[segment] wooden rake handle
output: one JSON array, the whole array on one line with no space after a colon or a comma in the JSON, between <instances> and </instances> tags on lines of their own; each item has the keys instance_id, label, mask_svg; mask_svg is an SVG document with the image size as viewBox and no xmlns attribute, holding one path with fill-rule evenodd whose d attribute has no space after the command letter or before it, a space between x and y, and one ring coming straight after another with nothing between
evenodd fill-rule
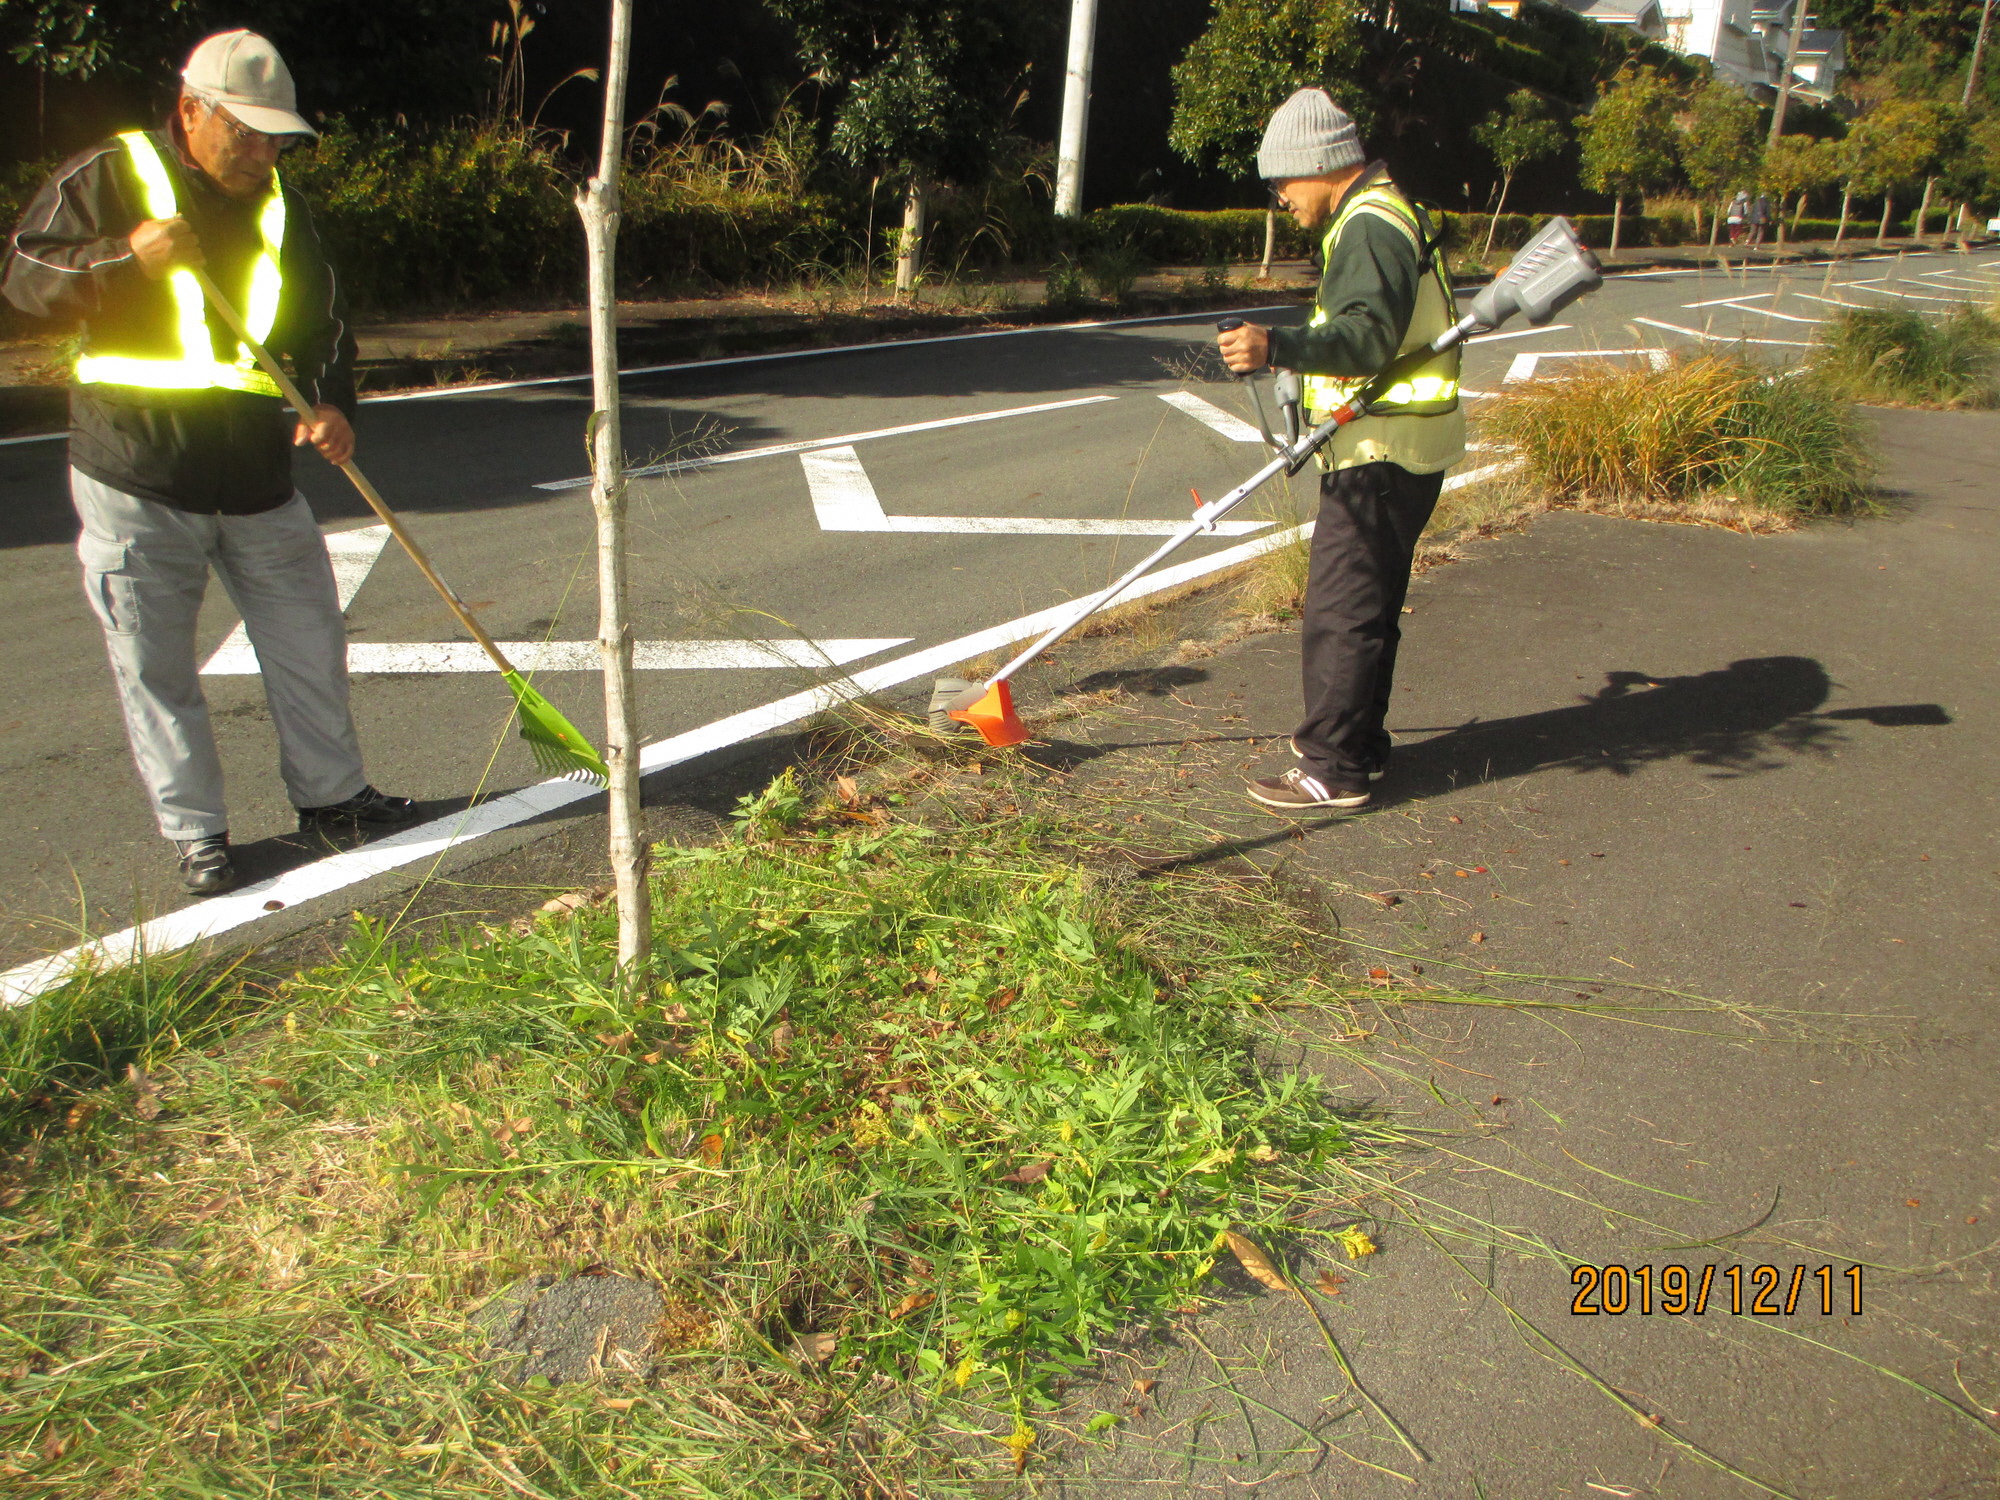
<instances>
[{"instance_id":1,"label":"wooden rake handle","mask_svg":"<svg viewBox=\"0 0 2000 1500\"><path fill-rule=\"evenodd\" d=\"M458 619L502 673L513 673L515 668L457 594L434 568L423 551L356 464L350 461L338 465ZM236 310L204 270L196 268L193 273L211 305L275 383L302 420L310 421L314 410L272 354L254 337Z\"/></svg>"}]
</instances>

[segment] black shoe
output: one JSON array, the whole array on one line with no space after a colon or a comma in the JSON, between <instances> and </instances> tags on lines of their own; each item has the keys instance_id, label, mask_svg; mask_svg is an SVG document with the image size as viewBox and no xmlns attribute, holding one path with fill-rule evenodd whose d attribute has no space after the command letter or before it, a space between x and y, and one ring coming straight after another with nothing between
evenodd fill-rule
<instances>
[{"instance_id":1,"label":"black shoe","mask_svg":"<svg viewBox=\"0 0 2000 1500\"><path fill-rule=\"evenodd\" d=\"M298 809L300 832L330 835L360 835L400 827L416 821L419 815L415 799L387 796L369 784L351 798L328 806Z\"/></svg>"},{"instance_id":2,"label":"black shoe","mask_svg":"<svg viewBox=\"0 0 2000 1500\"><path fill-rule=\"evenodd\" d=\"M179 868L185 889L194 895L207 896L225 892L237 886L238 876L230 856L228 833L195 839L175 841L180 854Z\"/></svg>"}]
</instances>

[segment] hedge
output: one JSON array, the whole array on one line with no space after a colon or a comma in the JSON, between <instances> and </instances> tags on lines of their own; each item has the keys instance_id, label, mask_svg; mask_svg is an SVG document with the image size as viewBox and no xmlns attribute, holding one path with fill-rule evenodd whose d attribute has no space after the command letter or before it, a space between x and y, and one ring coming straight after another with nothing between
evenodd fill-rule
<instances>
[{"instance_id":1,"label":"hedge","mask_svg":"<svg viewBox=\"0 0 2000 1500\"><path fill-rule=\"evenodd\" d=\"M1192 265L1261 260L1268 216L1262 209L1239 209L1196 212L1149 205L1119 205L1091 211L1084 219L1080 239L1085 252L1127 248L1156 263ZM1277 216L1276 255L1293 259L1306 253L1306 239L1288 214Z\"/></svg>"}]
</instances>

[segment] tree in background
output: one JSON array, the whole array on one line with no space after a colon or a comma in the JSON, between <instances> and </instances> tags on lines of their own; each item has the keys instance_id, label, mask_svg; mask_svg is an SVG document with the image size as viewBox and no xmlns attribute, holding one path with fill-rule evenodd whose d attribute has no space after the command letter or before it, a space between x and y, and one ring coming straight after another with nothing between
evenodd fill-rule
<instances>
[{"instance_id":1,"label":"tree in background","mask_svg":"<svg viewBox=\"0 0 2000 1500\"><path fill-rule=\"evenodd\" d=\"M1278 105L1300 88L1323 87L1365 133L1373 123L1367 95L1356 80L1362 63L1361 10L1352 0L1216 0L1214 16L1173 73L1175 101L1168 143L1181 156L1196 166L1212 164L1232 173L1254 171L1254 158L1265 126ZM1275 207L1267 210L1263 273L1268 278L1275 237Z\"/></svg>"},{"instance_id":2,"label":"tree in background","mask_svg":"<svg viewBox=\"0 0 2000 1500\"><path fill-rule=\"evenodd\" d=\"M1696 195L1697 214L1704 196L1718 204L1710 216L1709 245L1714 246L1728 199L1738 190L1750 186L1757 178L1763 145L1758 108L1738 87L1715 77L1698 88L1686 113L1680 117L1681 134L1679 153L1682 167Z\"/></svg>"},{"instance_id":3,"label":"tree in background","mask_svg":"<svg viewBox=\"0 0 2000 1500\"><path fill-rule=\"evenodd\" d=\"M399 0L392 6L376 0L261 0L252 8L226 0L0 0L0 47L15 61L51 77L165 80L176 76L194 42L212 32L247 25L273 40L300 83L302 102L315 113L443 119L475 107L491 76L486 45L497 7L494 0Z\"/></svg>"},{"instance_id":4,"label":"tree in background","mask_svg":"<svg viewBox=\"0 0 2000 1500\"><path fill-rule=\"evenodd\" d=\"M1944 107L1927 100L1890 98L1853 122L1841 153L1842 167L1848 174L1848 195L1882 194L1883 201L1877 244L1886 241L1896 193L1931 173L1948 124Z\"/></svg>"},{"instance_id":5,"label":"tree in background","mask_svg":"<svg viewBox=\"0 0 2000 1500\"><path fill-rule=\"evenodd\" d=\"M1550 116L1543 100L1531 90L1521 89L1509 94L1504 111L1495 111L1473 130L1474 139L1495 161L1501 172L1501 188L1481 254L1482 261L1491 251L1499 217L1503 213L1514 176L1527 163L1556 154L1565 145L1561 125Z\"/></svg>"},{"instance_id":6,"label":"tree in background","mask_svg":"<svg viewBox=\"0 0 2000 1500\"><path fill-rule=\"evenodd\" d=\"M1673 129L1678 100L1673 86L1649 65L1623 71L1605 88L1588 114L1577 119L1581 134L1583 177L1589 187L1615 196L1610 251L1615 254L1619 247L1625 196L1662 187L1674 172Z\"/></svg>"},{"instance_id":7,"label":"tree in background","mask_svg":"<svg viewBox=\"0 0 2000 1500\"><path fill-rule=\"evenodd\" d=\"M831 142L836 155L903 186L904 226L898 249L896 290L914 294L931 190L939 182L974 183L990 175L1020 101L1028 68L1054 26L1051 0L952 0L943 6L920 0L768 0L770 8L793 27L801 54L821 84L836 94Z\"/></svg>"},{"instance_id":8,"label":"tree in background","mask_svg":"<svg viewBox=\"0 0 2000 1500\"><path fill-rule=\"evenodd\" d=\"M1760 186L1777 196L1777 244L1782 247L1786 241L1784 210L1788 199L1797 196L1793 224L1795 231L1807 197L1812 190L1838 180L1842 165L1840 144L1801 135L1785 135L1771 142L1766 149L1758 181Z\"/></svg>"}]
</instances>

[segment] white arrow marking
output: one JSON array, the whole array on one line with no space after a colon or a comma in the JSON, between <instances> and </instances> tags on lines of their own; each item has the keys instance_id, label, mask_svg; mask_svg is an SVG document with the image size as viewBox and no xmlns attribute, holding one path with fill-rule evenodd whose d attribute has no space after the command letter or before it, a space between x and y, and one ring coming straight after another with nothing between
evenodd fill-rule
<instances>
[{"instance_id":1,"label":"white arrow marking","mask_svg":"<svg viewBox=\"0 0 2000 1500\"><path fill-rule=\"evenodd\" d=\"M844 638L822 639L639 641L634 646L634 665L637 670L687 670L812 668L837 666L904 644L911 638ZM349 643L349 673L370 675L479 673L493 669L483 650L474 642L409 643ZM523 672L596 671L602 664L596 641L498 642L504 654ZM255 654L247 643L220 649L203 669L203 675L255 675L260 671Z\"/></svg>"},{"instance_id":2,"label":"white arrow marking","mask_svg":"<svg viewBox=\"0 0 2000 1500\"><path fill-rule=\"evenodd\" d=\"M326 534L325 540L336 582L339 608L344 615L390 537L386 523L353 530ZM201 670L202 675L257 673L254 655L243 624L238 623ZM244 659L252 663L247 667L226 665Z\"/></svg>"},{"instance_id":3,"label":"white arrow marking","mask_svg":"<svg viewBox=\"0 0 2000 1500\"><path fill-rule=\"evenodd\" d=\"M1246 422L1190 392L1176 391L1160 394L1159 399L1232 441L1259 444L1263 442L1261 434Z\"/></svg>"},{"instance_id":4,"label":"white arrow marking","mask_svg":"<svg viewBox=\"0 0 2000 1500\"><path fill-rule=\"evenodd\" d=\"M1171 535L1187 523L1170 520L1155 521L978 517L926 517L886 515L853 447L841 447L800 455L819 525L826 531L1114 536ZM1266 528L1273 522L1221 522L1214 527L1218 534L1240 535Z\"/></svg>"},{"instance_id":5,"label":"white arrow marking","mask_svg":"<svg viewBox=\"0 0 2000 1500\"><path fill-rule=\"evenodd\" d=\"M838 436L775 445L636 468L627 471L627 479L699 470L727 463L807 451L875 439L937 430L1012 417L1115 401L1116 397L1099 395L911 424ZM586 487L592 482L590 475L577 478L539 483L534 488L557 491Z\"/></svg>"}]
</instances>

